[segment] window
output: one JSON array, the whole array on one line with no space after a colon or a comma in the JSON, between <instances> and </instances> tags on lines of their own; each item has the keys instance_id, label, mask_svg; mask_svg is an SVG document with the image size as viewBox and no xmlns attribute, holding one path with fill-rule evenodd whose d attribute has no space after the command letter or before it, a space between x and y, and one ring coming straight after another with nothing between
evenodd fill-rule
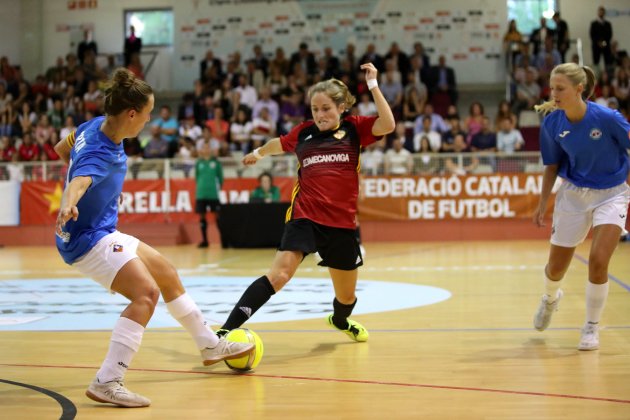
<instances>
[{"instance_id":1,"label":"window","mask_svg":"<svg viewBox=\"0 0 630 420\"><path fill-rule=\"evenodd\" d=\"M130 34L130 26L134 27L136 36L142 39L142 46L170 46L173 44L174 22L172 9L140 9L136 10L125 10L124 14L125 24L125 39Z\"/></svg>"},{"instance_id":2,"label":"window","mask_svg":"<svg viewBox=\"0 0 630 420\"><path fill-rule=\"evenodd\" d=\"M533 30L540 27L540 18L544 16L547 20L547 26L551 29L555 29L555 23L552 19L553 14L557 9L557 0L507 0L508 21L515 18L519 32L526 36L532 33Z\"/></svg>"}]
</instances>

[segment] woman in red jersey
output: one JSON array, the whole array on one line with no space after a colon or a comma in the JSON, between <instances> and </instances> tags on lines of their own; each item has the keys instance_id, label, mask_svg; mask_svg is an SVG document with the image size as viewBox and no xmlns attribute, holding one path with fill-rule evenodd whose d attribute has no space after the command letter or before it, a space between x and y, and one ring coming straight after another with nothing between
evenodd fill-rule
<instances>
[{"instance_id":1,"label":"woman in red jersey","mask_svg":"<svg viewBox=\"0 0 630 420\"><path fill-rule=\"evenodd\" d=\"M347 115L355 100L344 83L335 79L319 82L308 91L313 119L299 124L287 134L271 140L243 158L243 164L252 165L266 156L292 152L296 154L299 167L297 184L294 189L282 239L270 270L251 284L241 297L218 334L240 327L246 321L292 278L300 263L307 254L318 252L322 259L319 265L328 267L335 291L334 312L326 319L330 325L344 332L353 340L362 342L368 339L368 331L358 322L348 319L357 301L355 294L359 266L363 263L359 244L355 237L357 200L359 189L358 169L361 148L370 144L394 130L395 121L391 110L377 85L377 71L373 64L367 63L360 66L366 73L366 81L377 107L378 115L367 117Z\"/></svg>"}]
</instances>

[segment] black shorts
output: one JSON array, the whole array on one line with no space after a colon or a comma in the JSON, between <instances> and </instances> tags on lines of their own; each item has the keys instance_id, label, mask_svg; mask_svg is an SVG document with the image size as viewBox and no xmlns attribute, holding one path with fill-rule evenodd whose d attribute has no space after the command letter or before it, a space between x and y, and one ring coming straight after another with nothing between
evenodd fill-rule
<instances>
[{"instance_id":1,"label":"black shorts","mask_svg":"<svg viewBox=\"0 0 630 420\"><path fill-rule=\"evenodd\" d=\"M306 219L295 219L285 224L284 231L279 248L280 251L301 251L306 255L317 251L322 259L319 265L342 270L353 270L362 265L363 263L358 241L355 236L355 230L325 226Z\"/></svg>"},{"instance_id":2,"label":"black shorts","mask_svg":"<svg viewBox=\"0 0 630 420\"><path fill-rule=\"evenodd\" d=\"M215 212L219 209L220 205L220 201L217 199L197 199L195 206L195 212L199 214L203 214L209 211Z\"/></svg>"}]
</instances>

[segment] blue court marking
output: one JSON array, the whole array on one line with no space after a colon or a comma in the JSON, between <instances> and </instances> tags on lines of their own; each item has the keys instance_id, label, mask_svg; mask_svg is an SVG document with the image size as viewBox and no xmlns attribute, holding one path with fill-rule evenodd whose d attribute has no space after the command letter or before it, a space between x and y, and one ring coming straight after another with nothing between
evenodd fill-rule
<instances>
[{"instance_id":1,"label":"blue court marking","mask_svg":"<svg viewBox=\"0 0 630 420\"><path fill-rule=\"evenodd\" d=\"M82 330L109 330L129 303L124 297L109 293L91 279L68 279L18 280L0 281L0 330L28 330L45 331ZM319 318L324 319L325 315L332 312L333 288L330 279L295 278L255 314L254 322L273 322ZM360 280L357 285L358 302L353 313L355 315L406 309L438 303L451 297L451 292L440 288L407 283ZM183 277L182 281L210 324L221 324L227 317L242 294L252 281L252 277ZM161 300L147 328L179 327L178 322L169 315L165 305Z\"/></svg>"},{"instance_id":2,"label":"blue court marking","mask_svg":"<svg viewBox=\"0 0 630 420\"><path fill-rule=\"evenodd\" d=\"M615 276L609 273L608 274L608 278L613 281L619 285L627 291L630 292L630 285L627 284ZM574 256L577 259L581 262L588 266L588 259L585 258L576 253Z\"/></svg>"}]
</instances>

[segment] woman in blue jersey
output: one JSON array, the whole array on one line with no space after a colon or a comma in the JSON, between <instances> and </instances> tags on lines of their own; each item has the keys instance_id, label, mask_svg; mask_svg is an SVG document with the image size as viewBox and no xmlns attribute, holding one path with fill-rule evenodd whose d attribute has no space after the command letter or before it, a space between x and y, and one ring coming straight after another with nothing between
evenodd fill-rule
<instances>
[{"instance_id":1,"label":"woman in blue jersey","mask_svg":"<svg viewBox=\"0 0 630 420\"><path fill-rule=\"evenodd\" d=\"M620 113L589 101L595 85L595 75L590 68L571 63L555 66L550 76L551 100L536 107L536 111L547 114L541 128L540 140L542 156L545 167L540 201L533 217L534 223L544 227L544 215L552 188L557 176L563 181L557 193L553 217L550 254L544 273L545 293L534 318L534 327L541 332L547 328L562 296L561 283L573 257L576 246L584 240L592 225L593 231L588 267L589 276L586 285L586 319L578 346L578 350L594 350L599 348L598 326L608 294L608 264L619 240L620 231L625 227L629 198L629 188L626 182L629 169L627 149L630 148L630 126Z\"/></svg>"},{"instance_id":2,"label":"woman in blue jersey","mask_svg":"<svg viewBox=\"0 0 630 420\"><path fill-rule=\"evenodd\" d=\"M272 139L243 158L243 164L251 165L266 156L294 152L299 163L298 180L293 192L282 239L274 260L267 274L254 281L242 295L222 327L217 333L221 334L243 324L292 278L306 254L318 252L322 260L319 265L328 267L334 288L333 313L326 318L330 326L342 331L354 341L363 342L368 340L368 331L359 323L349 318L357 301L355 294L359 267L363 262L359 244L355 236L357 200L359 192L359 157L361 149L394 130L395 123L391 109L377 85L377 71L372 63L361 64L366 73L366 80L376 105L378 115L367 117L345 115L356 101L344 83L335 79L320 82L310 88L309 95L313 119L295 126L288 134Z\"/></svg>"},{"instance_id":3,"label":"woman in blue jersey","mask_svg":"<svg viewBox=\"0 0 630 420\"><path fill-rule=\"evenodd\" d=\"M106 116L95 118L83 124L55 147L60 157L69 163L67 180L56 224L56 241L58 250L65 261L106 288L125 296L130 302L117 321L112 333L109 350L104 361L86 392L87 396L96 401L127 407L141 407L150 405L150 400L125 388L123 382L124 375L141 342L145 327L152 315L161 293L169 311L193 337L201 353L204 366L226 359L239 357L251 351L254 346L227 342L206 326L201 312L184 288L174 267L157 251L133 237L117 231L118 202L127 168L123 144L123 139L137 136L149 119L154 105L154 97L151 87L143 81L135 78L127 69L117 69L105 94L104 107Z\"/></svg>"}]
</instances>

